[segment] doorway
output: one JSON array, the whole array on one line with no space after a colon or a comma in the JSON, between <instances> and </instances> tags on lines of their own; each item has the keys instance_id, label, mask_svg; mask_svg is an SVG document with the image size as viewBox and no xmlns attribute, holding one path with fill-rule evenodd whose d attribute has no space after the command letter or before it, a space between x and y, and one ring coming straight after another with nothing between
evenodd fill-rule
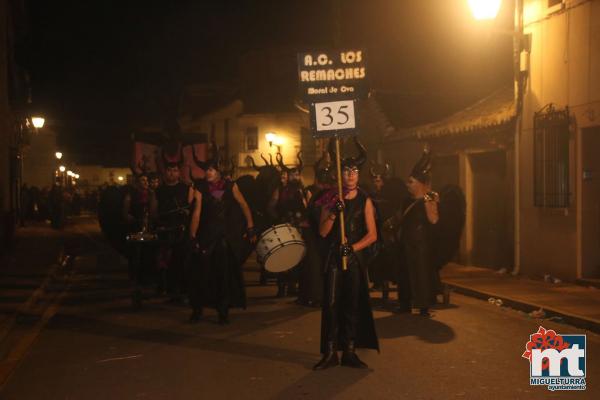
<instances>
[{"instance_id":1,"label":"doorway","mask_svg":"<svg viewBox=\"0 0 600 400\"><path fill-rule=\"evenodd\" d=\"M581 178L582 190L582 206L581 253L582 266L581 273L583 278L600 278L600 157L597 156L600 149L600 126L590 128L582 129L582 174Z\"/></svg>"},{"instance_id":2,"label":"doorway","mask_svg":"<svg viewBox=\"0 0 600 400\"><path fill-rule=\"evenodd\" d=\"M472 172L472 185L473 246L470 260L473 265L478 266L496 268L512 266L514 249L511 231L512 209L509 205L512 200L511 195L510 178L507 173L507 156L505 151L495 151L469 155Z\"/></svg>"}]
</instances>

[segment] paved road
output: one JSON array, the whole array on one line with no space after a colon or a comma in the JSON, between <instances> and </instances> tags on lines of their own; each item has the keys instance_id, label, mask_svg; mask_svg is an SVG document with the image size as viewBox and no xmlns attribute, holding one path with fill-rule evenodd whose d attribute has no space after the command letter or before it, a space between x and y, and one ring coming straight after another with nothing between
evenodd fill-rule
<instances>
[{"instance_id":1,"label":"paved road","mask_svg":"<svg viewBox=\"0 0 600 400\"><path fill-rule=\"evenodd\" d=\"M217 326L215 312L208 312L204 321L196 325L187 324L188 308L167 305L160 298L149 301L139 313L130 309L124 261L102 241L95 224L82 222L78 228L80 237L79 254L63 285L57 285L42 318L28 328L30 340L25 342L8 380L0 392L1 399L267 399L299 399L328 398L351 399L528 399L564 397L566 393L552 393L541 387L529 387L529 363L521 357L525 343L541 323L518 312L454 294L450 306L436 311L433 319L376 311L375 316L382 352L363 351L360 356L373 368L366 372L339 367L321 372L312 372L311 367L318 359L319 310L296 306L291 299L274 299L275 286L257 286L257 272L247 271L249 307L231 314L231 326ZM600 336L587 332L588 346L587 361L588 391L569 394L577 398L600 398ZM586 332L565 325L544 321L543 325L565 334Z\"/></svg>"}]
</instances>

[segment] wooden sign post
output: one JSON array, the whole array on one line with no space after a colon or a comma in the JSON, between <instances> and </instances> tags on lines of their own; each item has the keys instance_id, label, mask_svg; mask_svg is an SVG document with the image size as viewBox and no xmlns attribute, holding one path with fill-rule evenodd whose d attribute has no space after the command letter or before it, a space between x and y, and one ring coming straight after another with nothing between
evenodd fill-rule
<instances>
[{"instance_id":1,"label":"wooden sign post","mask_svg":"<svg viewBox=\"0 0 600 400\"><path fill-rule=\"evenodd\" d=\"M340 200L344 199L343 192L341 163L341 153L340 138L358 135L358 123L356 109L357 100L368 97L369 89L365 59L365 53L362 49L318 51L298 54L298 71L299 85L302 99L310 106L310 118L313 137L318 138L335 138L338 195ZM339 214L340 224L340 244L347 244L344 215L343 209ZM347 259L344 255L342 259L343 270L347 270Z\"/></svg>"}]
</instances>

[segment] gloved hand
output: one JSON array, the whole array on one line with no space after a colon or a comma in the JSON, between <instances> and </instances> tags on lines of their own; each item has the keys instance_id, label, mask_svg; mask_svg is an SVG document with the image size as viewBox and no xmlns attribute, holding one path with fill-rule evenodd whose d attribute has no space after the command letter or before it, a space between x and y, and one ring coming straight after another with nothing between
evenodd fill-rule
<instances>
[{"instance_id":1,"label":"gloved hand","mask_svg":"<svg viewBox=\"0 0 600 400\"><path fill-rule=\"evenodd\" d=\"M337 200L331 209L330 208L331 213L338 215L339 213L343 211L345 207L343 201L339 200Z\"/></svg>"},{"instance_id":2,"label":"gloved hand","mask_svg":"<svg viewBox=\"0 0 600 400\"><path fill-rule=\"evenodd\" d=\"M248 240L249 242L253 244L256 243L257 239L256 231L254 227L251 227L247 228L245 235L244 233L244 238Z\"/></svg>"},{"instance_id":3,"label":"gloved hand","mask_svg":"<svg viewBox=\"0 0 600 400\"><path fill-rule=\"evenodd\" d=\"M424 196L424 201L427 202L432 201L439 202L439 199L440 197L438 193L433 191L429 191L431 192L427 192Z\"/></svg>"},{"instance_id":4,"label":"gloved hand","mask_svg":"<svg viewBox=\"0 0 600 400\"><path fill-rule=\"evenodd\" d=\"M347 244L342 244L340 247L340 253L342 257L346 257L350 256L353 252L353 249L351 245Z\"/></svg>"},{"instance_id":5,"label":"gloved hand","mask_svg":"<svg viewBox=\"0 0 600 400\"><path fill-rule=\"evenodd\" d=\"M191 236L188 242L188 246L189 250L193 253L197 253L200 252L200 245L198 241L195 237L193 239Z\"/></svg>"}]
</instances>

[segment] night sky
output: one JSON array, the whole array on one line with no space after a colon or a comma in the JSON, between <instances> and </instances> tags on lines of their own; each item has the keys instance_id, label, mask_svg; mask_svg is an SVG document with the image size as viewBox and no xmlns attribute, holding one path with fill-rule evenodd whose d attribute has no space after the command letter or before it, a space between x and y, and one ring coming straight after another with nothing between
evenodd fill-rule
<instances>
[{"instance_id":1,"label":"night sky","mask_svg":"<svg viewBox=\"0 0 600 400\"><path fill-rule=\"evenodd\" d=\"M28 67L32 76L33 100L37 108L45 113L51 127L59 133L60 142L65 150L90 160L91 155L101 161L127 159L128 135L134 128L168 116L183 86L190 83L224 82L236 86L244 86L240 72L242 56L254 51L278 47L291 56L282 59L283 81L263 88L265 92L276 91L279 86L296 85L294 58L296 51L332 47L334 27L330 0L173 0L169 1L107 0L28 0L27 5L30 18L31 56ZM464 0L342 0L342 46L367 49L372 86L376 91L410 99L426 100L434 110L437 103L456 104L457 109L485 95L503 84L511 84L511 38L490 32L491 25L474 22ZM492 27L508 29L511 23L509 5L504 3L501 17Z\"/></svg>"}]
</instances>

